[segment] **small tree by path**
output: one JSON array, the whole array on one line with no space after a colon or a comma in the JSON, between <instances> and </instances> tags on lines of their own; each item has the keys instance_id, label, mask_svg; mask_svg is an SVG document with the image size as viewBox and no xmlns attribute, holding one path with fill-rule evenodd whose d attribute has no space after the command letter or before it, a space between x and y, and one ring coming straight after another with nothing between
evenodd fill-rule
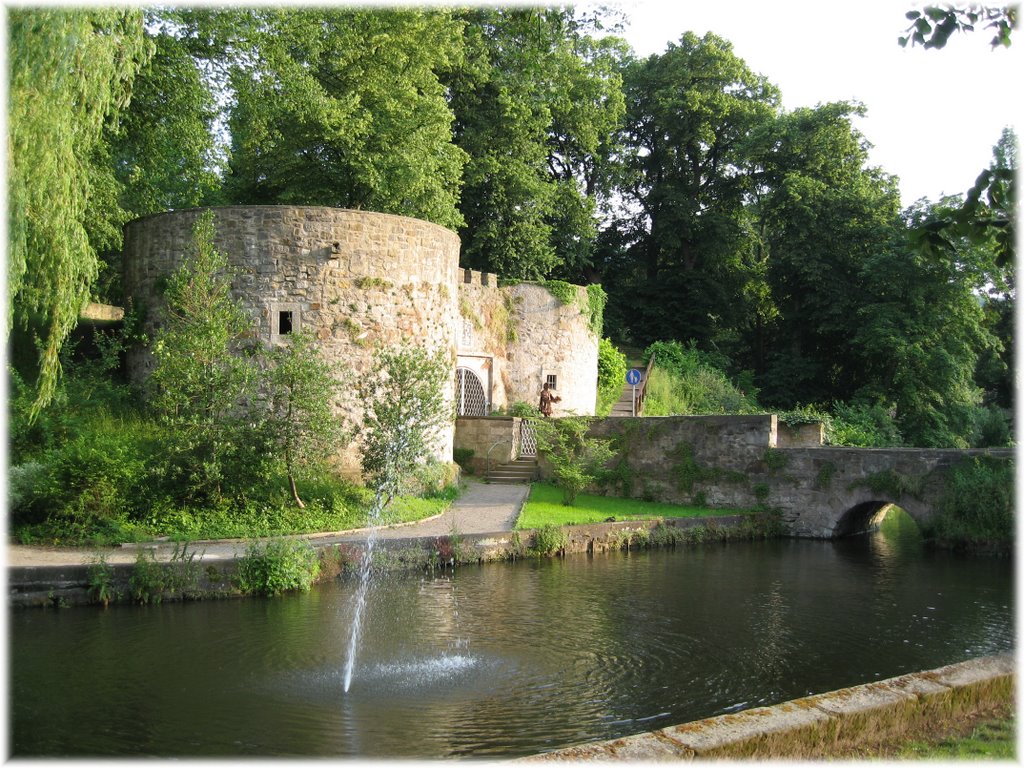
<instances>
[{"instance_id":1,"label":"small tree by path","mask_svg":"<svg viewBox=\"0 0 1024 768\"><path fill-rule=\"evenodd\" d=\"M568 417L554 420L534 419L538 448L552 465L557 486L562 489L564 506L573 506L579 492L595 481L599 472L616 455L609 439L588 437L588 431L592 420L585 417Z\"/></svg>"},{"instance_id":2,"label":"small tree by path","mask_svg":"<svg viewBox=\"0 0 1024 768\"><path fill-rule=\"evenodd\" d=\"M391 349L382 349L377 354L373 373L360 382L359 391L365 409L360 433L362 440L362 465L366 483L375 493L375 510L379 513L391 503L402 483L430 454L430 439L445 425L454 419L453 406L444 399L443 383L449 375L450 367L448 360L440 354L432 355L419 348L402 346Z\"/></svg>"},{"instance_id":3,"label":"small tree by path","mask_svg":"<svg viewBox=\"0 0 1024 768\"><path fill-rule=\"evenodd\" d=\"M266 419L270 440L280 463L284 466L293 499L299 508L306 507L297 490L295 478L298 471L323 464L344 442L345 434L340 422L333 412L332 403L338 393L339 385L331 367L320 355L313 337L309 332L304 331L288 337L288 343L271 349L267 354L269 367L266 373L267 389L267 408Z\"/></svg>"}]
</instances>

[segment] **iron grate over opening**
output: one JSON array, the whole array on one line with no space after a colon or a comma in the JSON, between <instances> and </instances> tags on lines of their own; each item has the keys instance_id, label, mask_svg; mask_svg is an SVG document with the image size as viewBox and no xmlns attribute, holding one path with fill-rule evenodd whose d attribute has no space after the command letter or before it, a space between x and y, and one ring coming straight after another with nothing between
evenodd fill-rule
<instances>
[{"instance_id":1,"label":"iron grate over opening","mask_svg":"<svg viewBox=\"0 0 1024 768\"><path fill-rule=\"evenodd\" d=\"M456 394L457 412L459 416L486 416L486 398L482 384L474 372L467 368L461 367L456 369L456 385L455 390Z\"/></svg>"}]
</instances>

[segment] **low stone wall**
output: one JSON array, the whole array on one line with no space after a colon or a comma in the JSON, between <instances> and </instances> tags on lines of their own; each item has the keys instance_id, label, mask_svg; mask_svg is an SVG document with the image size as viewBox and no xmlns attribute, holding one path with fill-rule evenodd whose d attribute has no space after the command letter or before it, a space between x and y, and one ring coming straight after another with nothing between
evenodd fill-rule
<instances>
[{"instance_id":1,"label":"low stone wall","mask_svg":"<svg viewBox=\"0 0 1024 768\"><path fill-rule=\"evenodd\" d=\"M472 450L474 454L468 462L475 473L481 474L488 469L488 459L492 466L509 462L515 459L518 451L518 441L521 419L517 417L458 417L455 422L454 449Z\"/></svg>"},{"instance_id":2,"label":"low stone wall","mask_svg":"<svg viewBox=\"0 0 1024 768\"><path fill-rule=\"evenodd\" d=\"M819 447L824 444L824 426L821 422L793 425L789 425L779 421L777 433L777 448L808 448Z\"/></svg>"},{"instance_id":3,"label":"low stone wall","mask_svg":"<svg viewBox=\"0 0 1024 768\"><path fill-rule=\"evenodd\" d=\"M963 716L995 704L1011 704L1014 700L1014 655L1006 653L800 699L769 707L760 707L618 739L571 747L525 758L518 761L649 761L717 759L827 758L837 747L865 743L876 744L887 735L904 736L925 724L955 721Z\"/></svg>"},{"instance_id":4,"label":"low stone wall","mask_svg":"<svg viewBox=\"0 0 1024 768\"><path fill-rule=\"evenodd\" d=\"M684 416L611 418L594 422L590 432L592 436L616 439L620 443L619 486L614 490L624 496L680 504L694 504L718 507L748 508L759 502L754 488L771 471L765 462L766 454L776 447L778 422L776 415L753 415L749 416Z\"/></svg>"},{"instance_id":5,"label":"low stone wall","mask_svg":"<svg viewBox=\"0 0 1024 768\"><path fill-rule=\"evenodd\" d=\"M454 546L448 536L436 536L384 539L379 541L375 550L384 569L404 569L423 568L433 562L441 566L458 550L458 562L465 563L511 560L531 555L535 531L524 530L481 534L463 534ZM728 538L731 532L752 522L749 515L732 515L707 518L675 519L603 523L564 527L565 541L558 554L604 553L642 545L659 524L682 531L703 527L702 542ZM9 607L34 607L88 605L96 602L90 594L90 565L75 565L7 567ZM234 583L238 560L231 558L204 557L203 542L192 542L197 551L198 579L187 599L241 597ZM322 566L320 581L326 581L339 575L346 565L357 563L365 548L365 543L328 541L331 534L309 537L310 543L320 551ZM135 570L134 563L109 563L112 589L120 595L119 602L131 602L131 577ZM165 567L176 567L167 563L174 546L150 547L157 561ZM183 599L180 594L168 593L162 598L168 601Z\"/></svg>"}]
</instances>

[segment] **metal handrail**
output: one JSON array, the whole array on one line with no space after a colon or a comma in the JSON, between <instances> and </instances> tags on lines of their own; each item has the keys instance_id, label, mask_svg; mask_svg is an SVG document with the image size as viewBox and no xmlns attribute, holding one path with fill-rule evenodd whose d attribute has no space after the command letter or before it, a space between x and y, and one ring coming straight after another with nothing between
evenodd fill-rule
<instances>
[{"instance_id":1,"label":"metal handrail","mask_svg":"<svg viewBox=\"0 0 1024 768\"><path fill-rule=\"evenodd\" d=\"M499 445L509 443L515 447L512 438L500 440L492 444L488 450L485 457L486 479L489 481L490 474L493 468L491 464L490 454L493 449Z\"/></svg>"},{"instance_id":2,"label":"metal handrail","mask_svg":"<svg viewBox=\"0 0 1024 768\"><path fill-rule=\"evenodd\" d=\"M641 384L636 393L634 405L634 412L636 416L641 416L642 412L647 383L655 360L655 353L652 353L645 370Z\"/></svg>"}]
</instances>

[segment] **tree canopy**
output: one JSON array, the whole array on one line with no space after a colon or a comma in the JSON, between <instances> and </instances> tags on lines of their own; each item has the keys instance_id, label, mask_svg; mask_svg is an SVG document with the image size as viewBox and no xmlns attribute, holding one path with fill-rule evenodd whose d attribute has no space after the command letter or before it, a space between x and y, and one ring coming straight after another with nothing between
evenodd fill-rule
<instances>
[{"instance_id":1,"label":"tree canopy","mask_svg":"<svg viewBox=\"0 0 1024 768\"><path fill-rule=\"evenodd\" d=\"M807 405L885 415L908 442L925 445L967 444L982 409L1012 406L1016 137L1009 131L999 140L992 163L964 195L902 211L894 177L868 163L868 141L853 125L868 107L843 101L785 111L779 90L766 75L752 70L721 35L686 33L660 53L639 59L619 37L607 10L585 16L568 8L255 8L17 9L9 13L9 203L8 332L23 356L37 356L36 413L51 397L60 372L59 352L87 297L117 300L116 280L99 280L103 260L116 262L125 220L157 211L207 204L307 204L361 208L427 219L460 233L462 265L514 278L602 282L607 292L606 335L619 344L681 343L715 357L722 369L773 409ZM1017 22L1014 8L930 7L911 13L906 44L940 49L954 33L988 26L1005 46Z\"/></svg>"},{"instance_id":2,"label":"tree canopy","mask_svg":"<svg viewBox=\"0 0 1024 768\"><path fill-rule=\"evenodd\" d=\"M111 169L94 161L105 150L101 143L104 128L115 124L129 101L135 76L151 55L153 45L145 36L139 10L13 9L8 13L8 334L14 321L39 333L38 394L33 412L49 403L60 373L59 352L89 294L98 272L98 260L89 229L112 226L103 214L111 214L115 227L119 213L97 210L99 202L111 202L104 192L110 185Z\"/></svg>"}]
</instances>

